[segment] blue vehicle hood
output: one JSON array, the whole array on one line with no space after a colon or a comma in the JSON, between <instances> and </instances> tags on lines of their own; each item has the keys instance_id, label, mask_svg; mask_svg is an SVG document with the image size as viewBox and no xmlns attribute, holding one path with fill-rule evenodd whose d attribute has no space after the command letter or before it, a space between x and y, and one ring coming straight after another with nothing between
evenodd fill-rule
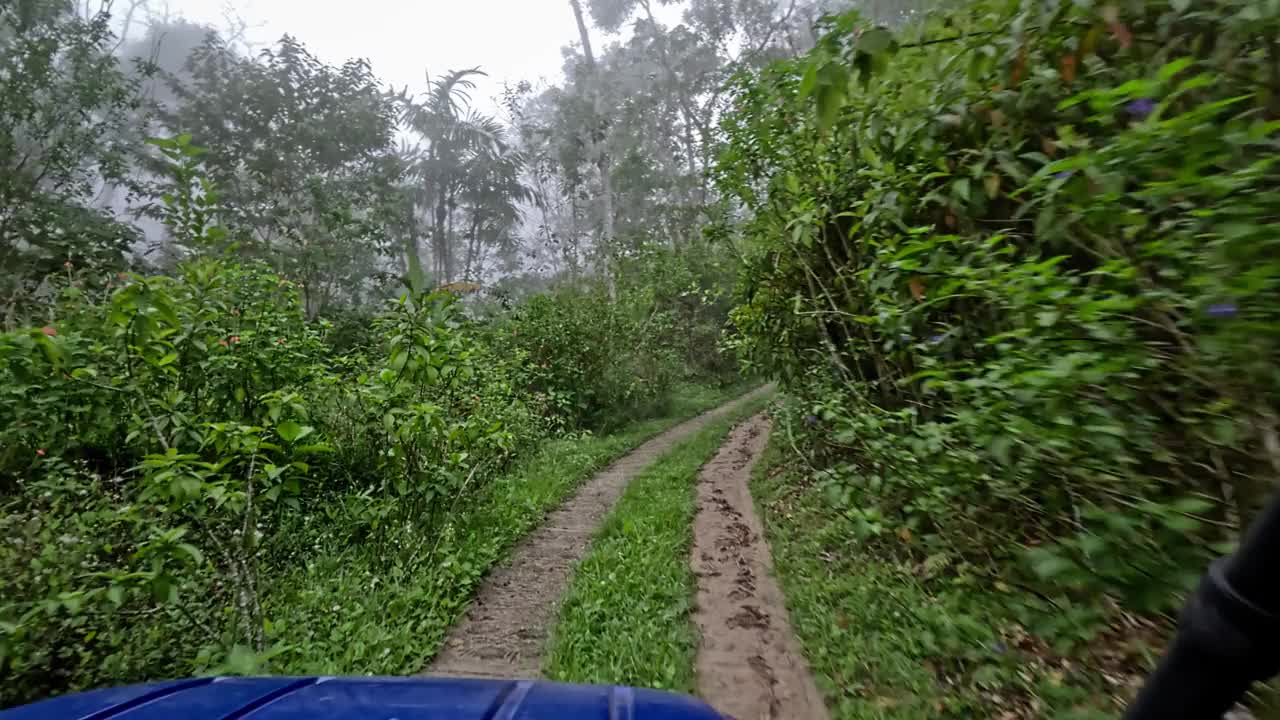
<instances>
[{"instance_id":1,"label":"blue vehicle hood","mask_svg":"<svg viewBox=\"0 0 1280 720\"><path fill-rule=\"evenodd\" d=\"M181 680L104 689L58 697L0 712L0 720L665 720L725 720L704 703L682 695L618 686L592 686L530 681L436 678L275 677L263 678L222 677Z\"/></svg>"}]
</instances>

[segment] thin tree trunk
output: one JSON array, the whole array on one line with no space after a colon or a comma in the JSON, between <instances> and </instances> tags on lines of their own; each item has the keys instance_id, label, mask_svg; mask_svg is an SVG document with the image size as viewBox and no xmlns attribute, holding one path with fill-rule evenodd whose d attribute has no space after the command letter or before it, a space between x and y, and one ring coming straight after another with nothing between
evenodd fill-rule
<instances>
[{"instance_id":1,"label":"thin tree trunk","mask_svg":"<svg viewBox=\"0 0 1280 720\"><path fill-rule=\"evenodd\" d=\"M572 247L573 261L571 273L571 278L575 287L578 280L578 268L577 263L579 256L580 239L579 235L577 198L573 188L571 186L569 194L570 214L570 236L572 239Z\"/></svg>"},{"instance_id":2,"label":"thin tree trunk","mask_svg":"<svg viewBox=\"0 0 1280 720\"><path fill-rule=\"evenodd\" d=\"M453 221L454 215L453 208L454 204L452 196L448 196L445 201L446 215L444 238L444 254L445 262L444 266L445 278L445 284L454 282L455 270Z\"/></svg>"},{"instance_id":3,"label":"thin tree trunk","mask_svg":"<svg viewBox=\"0 0 1280 720\"><path fill-rule=\"evenodd\" d=\"M611 177L611 166L607 153L602 152L599 162L602 192L603 234L602 238L605 248L605 256L612 260L615 254L614 240L613 195ZM611 262L610 267L606 268L606 279L610 300L616 300L616 288L613 276L614 269Z\"/></svg>"},{"instance_id":4,"label":"thin tree trunk","mask_svg":"<svg viewBox=\"0 0 1280 720\"><path fill-rule=\"evenodd\" d=\"M414 204L410 201L409 210L409 223L406 236L406 272L411 290L422 278L422 268L419 244L419 237L417 231L418 219Z\"/></svg>"},{"instance_id":5,"label":"thin tree trunk","mask_svg":"<svg viewBox=\"0 0 1280 720\"><path fill-rule=\"evenodd\" d=\"M473 215L470 229L467 253L465 263L464 279L469 280L473 280L473 268L477 250L479 245L478 238L482 212L476 211Z\"/></svg>"},{"instance_id":6,"label":"thin tree trunk","mask_svg":"<svg viewBox=\"0 0 1280 720\"><path fill-rule=\"evenodd\" d=\"M611 174L611 160L604 142L592 137L588 139L595 152L597 168L600 174L601 183L602 237L603 252L606 259L612 260L614 255L614 217L613 194ZM580 0L569 0L577 25L587 67L594 114L597 118L601 118L602 104L600 89L601 81L599 76ZM610 299L616 299L616 285L614 280L612 262L605 269L605 277Z\"/></svg>"},{"instance_id":7,"label":"thin tree trunk","mask_svg":"<svg viewBox=\"0 0 1280 720\"><path fill-rule=\"evenodd\" d=\"M658 37L658 24L648 0L641 1L654 35L654 42L658 46L660 62L665 72L669 97L675 100L683 121L683 138L685 146L687 170L691 179L699 177L697 159L701 154L694 139L693 131L696 126L702 136L703 146L710 146L710 141L701 125L695 123L695 114L691 101L680 89L676 73L672 64L667 50L665 37ZM684 186L685 203L690 206L694 205L693 186ZM699 206L706 201L705 183L701 183L704 190Z\"/></svg>"},{"instance_id":8,"label":"thin tree trunk","mask_svg":"<svg viewBox=\"0 0 1280 720\"><path fill-rule=\"evenodd\" d=\"M550 219L547 210L547 205L550 201L541 172L535 171L532 174L539 198L536 204L542 217L542 226L545 247L550 251L555 243L551 231ZM556 273L560 273L560 258L556 255L563 256L566 252L564 248L556 248L557 252L551 253L553 257L557 257L556 264ZM571 264L571 278L576 282L576 273ZM570 231L576 233L576 225Z\"/></svg>"},{"instance_id":9,"label":"thin tree trunk","mask_svg":"<svg viewBox=\"0 0 1280 720\"><path fill-rule=\"evenodd\" d=\"M445 235L445 224L447 213L446 199L441 192L434 209L433 230L434 277L433 282L438 285L446 273L445 257L447 239Z\"/></svg>"},{"instance_id":10,"label":"thin tree trunk","mask_svg":"<svg viewBox=\"0 0 1280 720\"><path fill-rule=\"evenodd\" d=\"M689 99L679 91L676 75L667 51L665 38L659 38L657 34L658 24L648 0L642 0L642 4L654 33L654 40L658 46L662 67L666 71L669 96L676 100L684 122L683 132L686 149L688 170L691 176L697 173L696 157L698 155L692 132L695 125L694 116Z\"/></svg>"}]
</instances>

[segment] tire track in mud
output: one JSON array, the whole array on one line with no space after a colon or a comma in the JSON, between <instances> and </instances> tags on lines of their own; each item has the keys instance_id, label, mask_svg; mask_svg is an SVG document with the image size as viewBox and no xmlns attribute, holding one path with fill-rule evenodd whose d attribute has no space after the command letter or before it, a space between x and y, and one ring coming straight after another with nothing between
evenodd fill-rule
<instances>
[{"instance_id":1,"label":"tire track in mud","mask_svg":"<svg viewBox=\"0 0 1280 720\"><path fill-rule=\"evenodd\" d=\"M767 443L770 429L769 419L761 413L735 428L712 460L700 471L691 565L698 584L694 620L702 637L696 663L699 695L719 711L739 720L828 720L828 714L788 620L783 595L772 573L771 554L749 492L751 470Z\"/></svg>"},{"instance_id":2,"label":"tire track in mud","mask_svg":"<svg viewBox=\"0 0 1280 720\"><path fill-rule=\"evenodd\" d=\"M567 589L574 568L582 559L601 522L619 499L631 479L678 443L738 406L771 391L773 386L765 386L680 424L646 442L582 484L574 496L549 515L544 523L520 543L507 560L488 574L464 617L450 630L439 653L422 673L430 675L501 678L538 678L550 628L554 622L560 598Z\"/></svg>"}]
</instances>

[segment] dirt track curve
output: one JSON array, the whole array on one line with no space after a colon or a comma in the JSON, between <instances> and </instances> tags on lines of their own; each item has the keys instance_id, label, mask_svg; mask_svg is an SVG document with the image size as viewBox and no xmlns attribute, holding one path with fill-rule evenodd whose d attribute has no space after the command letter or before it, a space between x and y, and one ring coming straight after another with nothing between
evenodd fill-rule
<instances>
[{"instance_id":1,"label":"dirt track curve","mask_svg":"<svg viewBox=\"0 0 1280 720\"><path fill-rule=\"evenodd\" d=\"M772 575L771 555L748 488L751 470L767 443L771 423L763 414L735 427L717 454L700 472L691 566L698 579L695 621L702 637L696 663L699 695L719 710L739 720L827 720L828 714L789 623L782 593Z\"/></svg>"},{"instance_id":2,"label":"dirt track curve","mask_svg":"<svg viewBox=\"0 0 1280 720\"><path fill-rule=\"evenodd\" d=\"M638 447L587 481L570 500L553 512L507 559L486 578L465 617L451 629L439 654L423 672L433 675L504 678L538 678L548 635L560 598L565 593L574 567L583 558L594 533L634 476L680 441L741 404L771 390L766 386L678 425Z\"/></svg>"}]
</instances>

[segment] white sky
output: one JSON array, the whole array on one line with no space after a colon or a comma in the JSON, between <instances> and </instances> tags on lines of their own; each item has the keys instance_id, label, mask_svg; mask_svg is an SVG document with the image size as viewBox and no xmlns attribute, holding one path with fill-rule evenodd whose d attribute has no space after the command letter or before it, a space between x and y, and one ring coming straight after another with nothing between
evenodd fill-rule
<instances>
[{"instance_id":1,"label":"white sky","mask_svg":"<svg viewBox=\"0 0 1280 720\"><path fill-rule=\"evenodd\" d=\"M374 72L385 82L418 94L426 89L425 71L435 76L448 70L478 66L490 75L473 93L473 102L482 109L493 110L492 99L500 94L503 81L560 82L563 46L577 43L578 33L569 0L361 0L354 2L307 0L168 0L169 13L218 27L225 27L225 9L229 7L249 25L248 40L261 48L287 33L296 37L314 53L331 64L362 56L371 62ZM680 6L657 7L660 22L674 25L680 21ZM593 45L598 53L606 38L593 29Z\"/></svg>"}]
</instances>

